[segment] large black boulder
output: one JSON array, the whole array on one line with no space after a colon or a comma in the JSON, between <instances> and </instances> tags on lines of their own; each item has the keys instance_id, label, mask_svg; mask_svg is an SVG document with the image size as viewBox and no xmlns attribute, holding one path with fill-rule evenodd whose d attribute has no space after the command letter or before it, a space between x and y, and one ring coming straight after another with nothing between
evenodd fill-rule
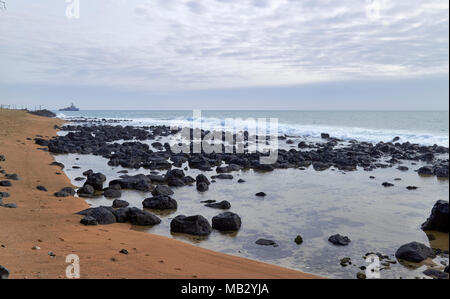
<instances>
[{"instance_id":1,"label":"large black boulder","mask_svg":"<svg viewBox=\"0 0 450 299\"><path fill-rule=\"evenodd\" d=\"M150 191L152 187L151 183L151 179L146 176L142 174L139 174L134 176L130 176L126 175L121 177L121 179L114 180L109 183L109 186L118 185L120 185L122 189L131 189L146 192Z\"/></svg>"},{"instance_id":2,"label":"large black boulder","mask_svg":"<svg viewBox=\"0 0 450 299\"><path fill-rule=\"evenodd\" d=\"M141 210L137 208L130 208L128 211L128 215L130 223L134 225L145 226L152 226L161 223L161 219L156 216L153 214L146 211Z\"/></svg>"},{"instance_id":3,"label":"large black boulder","mask_svg":"<svg viewBox=\"0 0 450 299\"><path fill-rule=\"evenodd\" d=\"M422 224L422 230L431 230L443 232L448 233L449 231L449 202L447 201L440 200L435 203L430 216L425 223Z\"/></svg>"},{"instance_id":4,"label":"large black boulder","mask_svg":"<svg viewBox=\"0 0 450 299\"><path fill-rule=\"evenodd\" d=\"M177 209L177 201L169 196L163 195L158 195L151 198L148 198L143 201L143 207L145 208L159 210L172 210Z\"/></svg>"},{"instance_id":5,"label":"large black boulder","mask_svg":"<svg viewBox=\"0 0 450 299\"><path fill-rule=\"evenodd\" d=\"M113 209L108 207L106 207L100 206L102 207L91 208L78 212L77 214L86 216L87 217L91 217L96 220L98 224L103 225L111 224L116 222L116 218L113 213Z\"/></svg>"},{"instance_id":6,"label":"large black boulder","mask_svg":"<svg viewBox=\"0 0 450 299\"><path fill-rule=\"evenodd\" d=\"M88 197L93 197L95 193L95 190L91 185L87 184L83 184L85 185L81 188L77 190L77 194L81 197L90 198Z\"/></svg>"},{"instance_id":7,"label":"large black boulder","mask_svg":"<svg viewBox=\"0 0 450 299\"><path fill-rule=\"evenodd\" d=\"M411 262L415 262L417 263L422 261L428 258L432 258L436 257L432 249L425 245L417 242L411 242L400 247L395 254L396 258L399 259Z\"/></svg>"},{"instance_id":8,"label":"large black boulder","mask_svg":"<svg viewBox=\"0 0 450 299\"><path fill-rule=\"evenodd\" d=\"M220 231L236 231L240 229L241 225L241 219L237 214L230 212L226 212L221 214L220 214L212 218L212 228Z\"/></svg>"},{"instance_id":9,"label":"large black boulder","mask_svg":"<svg viewBox=\"0 0 450 299\"><path fill-rule=\"evenodd\" d=\"M211 226L206 218L200 215L190 216L189 217L182 215L175 217L171 222L171 232L188 234L193 235L202 236L206 236L210 234L212 230Z\"/></svg>"},{"instance_id":10,"label":"large black boulder","mask_svg":"<svg viewBox=\"0 0 450 299\"><path fill-rule=\"evenodd\" d=\"M95 173L88 176L86 182L84 183L91 186L97 191L102 191L103 189L103 184L106 180L106 176L101 173Z\"/></svg>"},{"instance_id":11,"label":"large black boulder","mask_svg":"<svg viewBox=\"0 0 450 299\"><path fill-rule=\"evenodd\" d=\"M419 168L417 172L418 172L419 175L427 176L431 176L435 174L434 173L433 167L429 166L424 166L420 168Z\"/></svg>"}]
</instances>

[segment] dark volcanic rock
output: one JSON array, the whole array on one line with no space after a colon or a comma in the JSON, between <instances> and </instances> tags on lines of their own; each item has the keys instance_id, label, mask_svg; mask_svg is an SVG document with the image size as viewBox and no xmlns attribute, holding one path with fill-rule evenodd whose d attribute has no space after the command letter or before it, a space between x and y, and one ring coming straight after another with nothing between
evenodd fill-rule
<instances>
[{"instance_id":1,"label":"dark volcanic rock","mask_svg":"<svg viewBox=\"0 0 450 299\"><path fill-rule=\"evenodd\" d=\"M54 192L54 196L59 197L63 197L74 196L76 194L75 190L71 187L66 187L55 193Z\"/></svg>"},{"instance_id":2,"label":"dark volcanic rock","mask_svg":"<svg viewBox=\"0 0 450 299\"><path fill-rule=\"evenodd\" d=\"M436 168L434 172L437 177L442 178L449 178L449 167L447 166L441 166Z\"/></svg>"},{"instance_id":3,"label":"dark volcanic rock","mask_svg":"<svg viewBox=\"0 0 450 299\"><path fill-rule=\"evenodd\" d=\"M206 183L204 184L210 185L210 182L206 176L202 174L199 174L196 178L196 180L197 184L202 183Z\"/></svg>"},{"instance_id":4,"label":"dark volcanic rock","mask_svg":"<svg viewBox=\"0 0 450 299\"><path fill-rule=\"evenodd\" d=\"M400 247L395 254L396 258L399 259L411 262L415 262L417 263L422 261L428 258L432 258L436 257L432 249L423 244L416 242L411 242Z\"/></svg>"},{"instance_id":5,"label":"dark volcanic rock","mask_svg":"<svg viewBox=\"0 0 450 299\"><path fill-rule=\"evenodd\" d=\"M210 234L212 230L211 226L206 218L200 215L192 216L187 217L183 215L176 216L171 222L171 232L188 234L193 235L202 236L206 236Z\"/></svg>"},{"instance_id":6,"label":"dark volcanic rock","mask_svg":"<svg viewBox=\"0 0 450 299\"><path fill-rule=\"evenodd\" d=\"M219 174L221 175L212 176L211 178L215 179L219 179L232 180L233 178L233 176L228 174Z\"/></svg>"},{"instance_id":7,"label":"dark volcanic rock","mask_svg":"<svg viewBox=\"0 0 450 299\"><path fill-rule=\"evenodd\" d=\"M113 209L112 213L113 213L118 223L125 223L129 221L129 212L130 208L128 207L123 207L125 208Z\"/></svg>"},{"instance_id":8,"label":"dark volcanic rock","mask_svg":"<svg viewBox=\"0 0 450 299\"><path fill-rule=\"evenodd\" d=\"M421 175L430 176L434 175L434 171L432 167L428 166L425 166L418 169L418 174Z\"/></svg>"},{"instance_id":9,"label":"dark volcanic rock","mask_svg":"<svg viewBox=\"0 0 450 299\"><path fill-rule=\"evenodd\" d=\"M36 187L36 189L41 191L45 192L49 191L46 189L46 187L40 185Z\"/></svg>"},{"instance_id":10,"label":"dark volcanic rock","mask_svg":"<svg viewBox=\"0 0 450 299\"><path fill-rule=\"evenodd\" d=\"M94 226L99 224L97 220L94 217L90 216L86 216L80 220L80 223L87 226Z\"/></svg>"},{"instance_id":11,"label":"dark volcanic rock","mask_svg":"<svg viewBox=\"0 0 450 299\"><path fill-rule=\"evenodd\" d=\"M129 206L129 203L127 201L123 200L121 200L117 199L113 201L112 207L116 209L120 208L124 208Z\"/></svg>"},{"instance_id":12,"label":"dark volcanic rock","mask_svg":"<svg viewBox=\"0 0 450 299\"><path fill-rule=\"evenodd\" d=\"M212 218L212 228L221 231L236 231L240 229L241 225L241 219L237 214L229 212L225 212L225 213L220 214Z\"/></svg>"},{"instance_id":13,"label":"dark volcanic rock","mask_svg":"<svg viewBox=\"0 0 450 299\"><path fill-rule=\"evenodd\" d=\"M425 223L422 224L422 230L430 230L439 231L447 233L449 232L449 202L447 201L440 200L435 203L430 216Z\"/></svg>"},{"instance_id":14,"label":"dark volcanic rock","mask_svg":"<svg viewBox=\"0 0 450 299\"><path fill-rule=\"evenodd\" d=\"M435 279L449 279L449 274L445 272L443 272L433 269L428 269L423 272L423 274L424 274Z\"/></svg>"},{"instance_id":15,"label":"dark volcanic rock","mask_svg":"<svg viewBox=\"0 0 450 299\"><path fill-rule=\"evenodd\" d=\"M5 180L1 181L0 182L0 186L3 187L11 187L12 185L13 184L9 181Z\"/></svg>"},{"instance_id":16,"label":"dark volcanic rock","mask_svg":"<svg viewBox=\"0 0 450 299\"><path fill-rule=\"evenodd\" d=\"M141 210L137 208L130 208L128 211L128 215L130 223L134 225L145 226L151 226L156 225L161 223L161 219L156 216L153 214L146 211Z\"/></svg>"},{"instance_id":17,"label":"dark volcanic rock","mask_svg":"<svg viewBox=\"0 0 450 299\"><path fill-rule=\"evenodd\" d=\"M5 178L9 180L13 180L17 181L21 179L20 178L17 174L7 174L6 173Z\"/></svg>"},{"instance_id":18,"label":"dark volcanic rock","mask_svg":"<svg viewBox=\"0 0 450 299\"><path fill-rule=\"evenodd\" d=\"M196 187L199 192L205 192L209 190L209 186L208 184L204 182L199 182L201 183L197 183Z\"/></svg>"},{"instance_id":19,"label":"dark volcanic rock","mask_svg":"<svg viewBox=\"0 0 450 299\"><path fill-rule=\"evenodd\" d=\"M276 242L272 240L264 239L259 239L255 242L257 245L266 246L274 246L274 247L278 246Z\"/></svg>"},{"instance_id":20,"label":"dark volcanic rock","mask_svg":"<svg viewBox=\"0 0 450 299\"><path fill-rule=\"evenodd\" d=\"M14 203L9 203L1 205L5 208L8 208L13 209L17 208L17 205Z\"/></svg>"},{"instance_id":21,"label":"dark volcanic rock","mask_svg":"<svg viewBox=\"0 0 450 299\"><path fill-rule=\"evenodd\" d=\"M77 190L77 194L81 197L90 198L88 197L93 197L95 193L95 189L90 185L89 184L85 184L83 187Z\"/></svg>"},{"instance_id":22,"label":"dark volcanic rock","mask_svg":"<svg viewBox=\"0 0 450 299\"><path fill-rule=\"evenodd\" d=\"M215 203L209 203L205 205L207 207L219 209L227 210L231 208L231 204L227 201L221 201L223 202Z\"/></svg>"},{"instance_id":23,"label":"dark volcanic rock","mask_svg":"<svg viewBox=\"0 0 450 299\"><path fill-rule=\"evenodd\" d=\"M113 209L112 208L104 207L98 207L94 208L90 208L79 212L77 214L86 216L94 218L97 222L98 224L103 225L111 224L116 222L116 218L113 213Z\"/></svg>"},{"instance_id":24,"label":"dark volcanic rock","mask_svg":"<svg viewBox=\"0 0 450 299\"><path fill-rule=\"evenodd\" d=\"M387 187L385 188L389 187L393 187L395 185L393 184L388 182L384 182L383 184L382 182L382 186Z\"/></svg>"},{"instance_id":25,"label":"dark volcanic rock","mask_svg":"<svg viewBox=\"0 0 450 299\"><path fill-rule=\"evenodd\" d=\"M331 136L327 133L321 133L321 138L324 139L329 139L330 137Z\"/></svg>"},{"instance_id":26,"label":"dark volcanic rock","mask_svg":"<svg viewBox=\"0 0 450 299\"><path fill-rule=\"evenodd\" d=\"M351 241L347 236L343 236L339 234L335 234L337 235L330 236L328 240L330 242L335 245L340 246L347 246Z\"/></svg>"},{"instance_id":27,"label":"dark volcanic rock","mask_svg":"<svg viewBox=\"0 0 450 299\"><path fill-rule=\"evenodd\" d=\"M177 209L177 204L176 200L175 200L169 196L163 195L158 195L151 198L148 198L143 201L143 204L144 208L159 210L173 210Z\"/></svg>"},{"instance_id":28,"label":"dark volcanic rock","mask_svg":"<svg viewBox=\"0 0 450 299\"><path fill-rule=\"evenodd\" d=\"M122 192L120 186L116 185L114 185L110 187L104 189L104 191L103 195L107 198L118 198L122 196ZM120 188L111 188L114 186L118 186Z\"/></svg>"},{"instance_id":29,"label":"dark volcanic rock","mask_svg":"<svg viewBox=\"0 0 450 299\"><path fill-rule=\"evenodd\" d=\"M0 266L0 280L3 279L8 279L10 274L9 270L3 266L1 264Z\"/></svg>"},{"instance_id":30,"label":"dark volcanic rock","mask_svg":"<svg viewBox=\"0 0 450 299\"><path fill-rule=\"evenodd\" d=\"M320 162L316 162L312 164L314 165L313 166L314 170L318 171L322 171L326 170L330 168L330 165L325 163Z\"/></svg>"},{"instance_id":31,"label":"dark volcanic rock","mask_svg":"<svg viewBox=\"0 0 450 299\"><path fill-rule=\"evenodd\" d=\"M108 186L119 185L120 185L122 189L131 189L146 192L150 191L152 189L151 180L146 176L142 174L138 174L140 175L130 176L126 175L121 177L121 179L111 181Z\"/></svg>"},{"instance_id":32,"label":"dark volcanic rock","mask_svg":"<svg viewBox=\"0 0 450 299\"><path fill-rule=\"evenodd\" d=\"M174 193L170 188L170 187L162 185L157 185L153 191L152 190L152 195L157 196L161 195L164 196L169 196L174 194Z\"/></svg>"},{"instance_id":33,"label":"dark volcanic rock","mask_svg":"<svg viewBox=\"0 0 450 299\"><path fill-rule=\"evenodd\" d=\"M106 180L106 176L101 173L95 173L87 176L87 180L86 180L85 184L92 186L96 191L102 191L103 189L103 184Z\"/></svg>"},{"instance_id":34,"label":"dark volcanic rock","mask_svg":"<svg viewBox=\"0 0 450 299\"><path fill-rule=\"evenodd\" d=\"M256 193L255 196L260 197L266 197L267 196L266 193L262 192L258 192L260 193Z\"/></svg>"}]
</instances>

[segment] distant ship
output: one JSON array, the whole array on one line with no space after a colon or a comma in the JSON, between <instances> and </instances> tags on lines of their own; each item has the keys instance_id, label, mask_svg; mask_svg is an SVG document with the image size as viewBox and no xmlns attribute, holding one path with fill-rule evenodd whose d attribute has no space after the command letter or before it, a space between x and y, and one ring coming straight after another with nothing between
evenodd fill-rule
<instances>
[{"instance_id":1,"label":"distant ship","mask_svg":"<svg viewBox=\"0 0 450 299\"><path fill-rule=\"evenodd\" d=\"M79 111L80 109L76 107L75 107L73 103L71 103L71 106L64 108L58 110L61 111Z\"/></svg>"}]
</instances>

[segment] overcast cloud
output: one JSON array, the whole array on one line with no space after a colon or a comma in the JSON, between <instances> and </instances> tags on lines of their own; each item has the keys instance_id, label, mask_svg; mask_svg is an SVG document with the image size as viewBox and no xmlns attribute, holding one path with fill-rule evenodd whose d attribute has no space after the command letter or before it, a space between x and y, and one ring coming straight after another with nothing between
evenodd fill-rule
<instances>
[{"instance_id":1,"label":"overcast cloud","mask_svg":"<svg viewBox=\"0 0 450 299\"><path fill-rule=\"evenodd\" d=\"M207 90L216 90L297 86L301 85L364 81L415 80L448 77L449 55L449 4L447 0L420 1L416 0L336 0L152 0L146 1L128 0L80 0L80 19L68 19L65 15L66 4L64 0L7 0L7 11L0 11L0 87L11 89L15 86L66 86L74 88L111 88L142 93L143 97L150 94L169 94ZM448 92L448 84L442 87L444 95ZM209 98L214 101L214 93L208 93ZM0 100L4 102L9 100L0 95Z\"/></svg>"}]
</instances>

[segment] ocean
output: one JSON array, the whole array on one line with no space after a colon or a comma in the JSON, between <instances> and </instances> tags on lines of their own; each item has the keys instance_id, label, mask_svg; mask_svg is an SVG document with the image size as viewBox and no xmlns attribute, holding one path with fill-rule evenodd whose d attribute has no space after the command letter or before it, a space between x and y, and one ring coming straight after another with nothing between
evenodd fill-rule
<instances>
[{"instance_id":1,"label":"ocean","mask_svg":"<svg viewBox=\"0 0 450 299\"><path fill-rule=\"evenodd\" d=\"M330 169L318 172L310 167L304 170L294 169L277 169L269 174L250 170L234 171L234 180L219 180L211 185L209 191L204 193L198 192L195 187L173 188L174 193L172 197L178 201L178 209L174 211L150 211L162 219L162 224L152 227L130 227L135 229L176 239L209 249L278 265L331 278L355 278L359 268L368 265L362 257L369 252L378 252L395 260L395 251L403 244L416 241L432 246L425 232L421 230L421 224L427 219L435 202L449 197L448 179L420 176L414 171L427 163L419 161L405 161L402 165L411 169L405 173L395 168L379 169L369 172L362 170L347 172ZM294 144L280 143L286 149L297 147L296 143L310 138L320 140L320 133L325 132L334 137L374 142L389 141L398 136L400 141L429 145L437 144L448 147L449 112L316 112L294 111L202 111L202 129L221 128L226 118L232 118L245 125L250 125L249 119L262 118L277 118L279 123L279 133L293 136ZM202 215L209 219L221 212L204 206L201 202L206 200L229 201L232 206L231 211L240 215L242 219L242 226L238 233L228 234L215 231L206 239L170 233L170 221L177 215ZM77 112L57 112L59 117L68 119L81 117L119 120L116 124L141 126L156 125L189 124L193 118L193 111L81 111ZM80 187L84 184L74 179L90 168L107 176L106 184L120 176L120 171L127 170L130 175L150 173L145 169L129 169L108 166L108 159L92 155L55 155L55 160L66 165L65 172L74 186ZM422 277L426 267L412 268L397 263L382 271L381 278L407 278ZM131 206L142 208L142 201L152 194L125 189L121 199L128 201ZM338 233L349 236L352 241L349 246L342 247L329 245L328 236ZM111 206L113 200L101 196L85 200L92 206ZM275 240L279 247L258 246L254 242L260 237ZM448 245L448 234L432 233L438 241ZM339 260L345 257L351 258L352 266L342 267ZM204 172L189 168L185 174L194 177ZM305 242L298 246L293 240L300 234ZM396 185L391 188L383 188L382 182L391 182ZM268 195L264 198L254 197L256 192L264 192ZM448 259L437 258L436 263L448 263ZM416 191L407 190L406 186L418 186ZM246 180L244 184L236 184L238 179ZM154 140L140 141L151 145ZM204 173L210 177L215 171ZM187 162L180 169L187 167Z\"/></svg>"},{"instance_id":2,"label":"ocean","mask_svg":"<svg viewBox=\"0 0 450 299\"><path fill-rule=\"evenodd\" d=\"M409 142L424 145L434 145L449 146L449 111L443 111L236 111L202 111L202 125L204 129L219 128L224 124L224 119L231 118L241 122L243 126L248 125L249 119L266 118L278 118L279 133L291 136L318 137L324 132L329 133L331 136L345 140L355 139L361 141L377 142L381 141L387 142L398 136L401 142ZM77 117L96 118L103 118L123 120L131 120L126 124L135 125L158 125L185 124L193 120L193 111L133 111L87 110L78 112L56 111L58 117L65 118Z\"/></svg>"}]
</instances>

